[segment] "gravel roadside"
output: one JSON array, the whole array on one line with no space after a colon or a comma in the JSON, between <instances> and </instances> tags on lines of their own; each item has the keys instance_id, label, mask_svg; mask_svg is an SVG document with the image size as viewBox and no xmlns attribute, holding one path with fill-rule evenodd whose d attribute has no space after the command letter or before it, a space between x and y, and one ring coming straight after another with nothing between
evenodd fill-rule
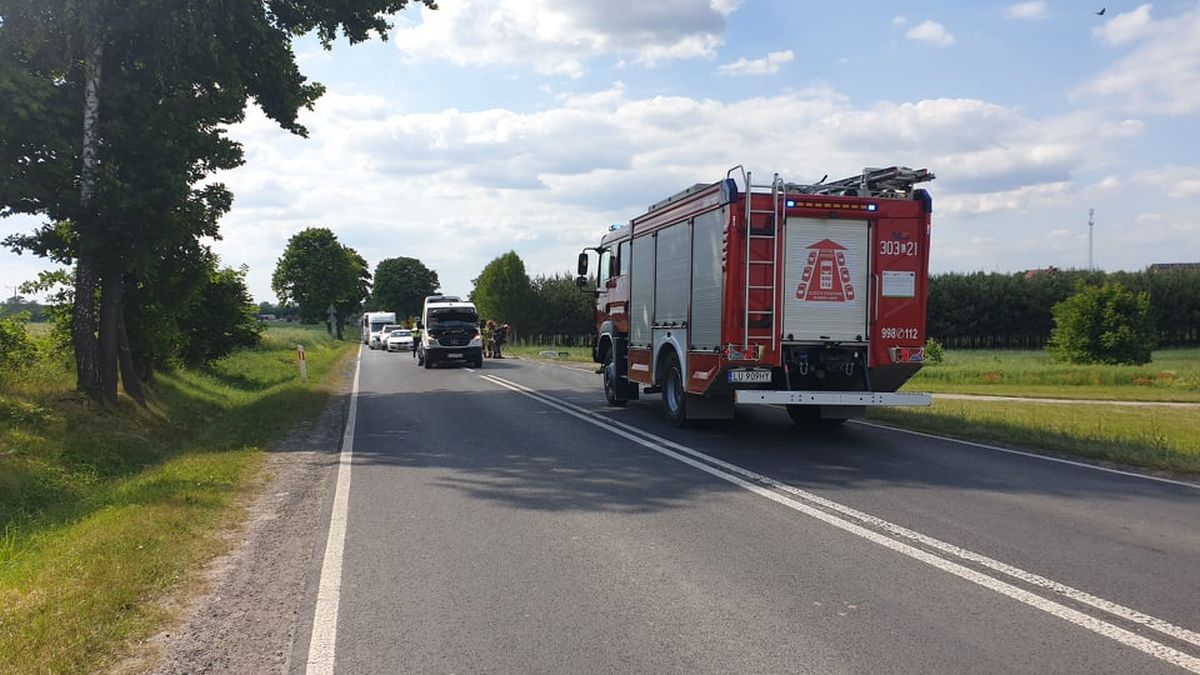
<instances>
[{"instance_id":1,"label":"gravel roadside","mask_svg":"<svg viewBox=\"0 0 1200 675\"><path fill-rule=\"evenodd\" d=\"M347 359L336 388L321 416L309 424L298 427L290 435L270 448L261 485L250 498L243 527L230 533L231 550L208 564L200 576L204 592L187 600L177 622L135 648L135 654L116 669L123 672L182 673L285 673L297 668L292 662L296 639L308 640L298 629L315 559L323 545L324 528L320 518L332 489L353 377L354 359Z\"/></svg>"}]
</instances>

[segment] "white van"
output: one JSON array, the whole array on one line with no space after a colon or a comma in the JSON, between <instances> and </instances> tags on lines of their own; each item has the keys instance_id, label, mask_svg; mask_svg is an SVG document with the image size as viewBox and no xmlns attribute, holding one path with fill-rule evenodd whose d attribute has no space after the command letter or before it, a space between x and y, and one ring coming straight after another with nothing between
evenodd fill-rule
<instances>
[{"instance_id":1,"label":"white van","mask_svg":"<svg viewBox=\"0 0 1200 675\"><path fill-rule=\"evenodd\" d=\"M396 317L394 312L366 312L362 315L361 326L361 341L371 349L376 349L382 347L382 332L385 326L396 323Z\"/></svg>"},{"instance_id":2,"label":"white van","mask_svg":"<svg viewBox=\"0 0 1200 675\"><path fill-rule=\"evenodd\" d=\"M482 347L478 315L475 305L469 302L463 302L453 296L428 296L425 301L420 322L421 336L417 346L417 363L428 369L441 362L451 362L467 364L479 368L483 366Z\"/></svg>"}]
</instances>

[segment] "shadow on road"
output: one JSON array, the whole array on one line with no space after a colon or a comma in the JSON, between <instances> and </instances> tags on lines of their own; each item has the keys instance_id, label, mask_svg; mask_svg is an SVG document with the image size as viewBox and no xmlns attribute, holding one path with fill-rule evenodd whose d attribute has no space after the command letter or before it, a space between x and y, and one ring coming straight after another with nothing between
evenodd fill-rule
<instances>
[{"instance_id":1,"label":"shadow on road","mask_svg":"<svg viewBox=\"0 0 1200 675\"><path fill-rule=\"evenodd\" d=\"M511 391L466 391L447 388L418 393L360 394L354 462L427 470L425 479L476 498L500 502L519 509L639 512L685 507L709 494L739 490L736 486L701 473L626 438L608 432ZM773 409L739 409L736 420L702 423L688 429L674 429L661 420L659 397L651 397L621 410L591 403L597 412L715 457L795 486L824 494L896 489L980 491L1089 499L1117 500L1148 496L1173 499L1171 487L1049 464L1029 468L1029 460L878 429L851 425L818 431L794 428L784 411ZM579 391L542 391L551 397L582 403ZM1179 499L1194 499L1194 490L1179 487ZM489 360L487 367L518 367Z\"/></svg>"}]
</instances>

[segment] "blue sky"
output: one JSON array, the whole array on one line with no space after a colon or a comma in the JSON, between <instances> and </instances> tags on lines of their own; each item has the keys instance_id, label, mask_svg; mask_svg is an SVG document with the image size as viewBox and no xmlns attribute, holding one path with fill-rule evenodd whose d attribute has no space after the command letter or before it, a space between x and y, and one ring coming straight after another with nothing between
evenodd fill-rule
<instances>
[{"instance_id":1,"label":"blue sky","mask_svg":"<svg viewBox=\"0 0 1200 675\"><path fill-rule=\"evenodd\" d=\"M718 180L734 163L796 182L853 174L866 165L927 167L937 174L931 264L934 271L1013 271L1045 266L1086 267L1088 208L1096 208L1095 264L1102 269L1140 269L1151 263L1200 259L1200 2L1121 3L1096 16L1103 2L929 3L811 3L752 0L440 0L437 13L413 8L397 17L391 40L324 51L308 37L295 46L304 73L327 86L329 94L304 116L311 138L289 138L255 110L230 132L246 144L247 165L219 177L238 197L215 246L226 265L247 265L255 299L273 300L269 275L289 236L308 225L328 226L372 263L399 255L416 256L439 273L445 291L465 294L486 261L512 248L523 257L531 274L568 271L579 248L594 244L609 223L628 221L647 205L691 184ZM1 253L0 285L16 284L48 266L44 261ZM34 220L0 220L0 234L30 228Z\"/></svg>"}]
</instances>

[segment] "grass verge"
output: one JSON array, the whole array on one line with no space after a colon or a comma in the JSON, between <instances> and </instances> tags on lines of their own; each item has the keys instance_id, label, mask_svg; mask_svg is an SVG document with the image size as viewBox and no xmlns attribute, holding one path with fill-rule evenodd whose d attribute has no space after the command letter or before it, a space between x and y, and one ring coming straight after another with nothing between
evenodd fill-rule
<instances>
[{"instance_id":1,"label":"grass verge","mask_svg":"<svg viewBox=\"0 0 1200 675\"><path fill-rule=\"evenodd\" d=\"M126 640L151 635L166 617L158 599L181 584L195 568L226 548L220 533L238 519L237 498L248 491L264 460L263 445L280 437L299 420L318 416L332 388L337 363L356 346L355 342L334 343L318 328L270 328L259 347L240 351L202 371L176 371L160 376L148 411L127 402L110 411L70 393L70 375L63 370L0 391L0 672L98 671L118 657ZM295 344L306 344L310 385L297 381Z\"/></svg>"},{"instance_id":2,"label":"grass verge","mask_svg":"<svg viewBox=\"0 0 1200 675\"><path fill-rule=\"evenodd\" d=\"M1077 365L1054 362L1045 352L1010 350L947 350L944 363L927 364L906 386L907 391L1102 400L1200 402L1200 349L1184 349L1166 349L1155 351L1151 363L1141 366Z\"/></svg>"},{"instance_id":3,"label":"grass verge","mask_svg":"<svg viewBox=\"0 0 1200 675\"><path fill-rule=\"evenodd\" d=\"M1073 455L1139 467L1200 475L1200 409L1166 409L1113 405L1084 405L978 401L935 401L931 408L880 408L869 411L868 419L905 428L958 438Z\"/></svg>"},{"instance_id":4,"label":"grass verge","mask_svg":"<svg viewBox=\"0 0 1200 675\"><path fill-rule=\"evenodd\" d=\"M591 347L560 347L544 345L513 346L504 347L504 355L518 356L524 358L564 361L580 363L592 363ZM551 356L542 352L553 352L558 356Z\"/></svg>"}]
</instances>

